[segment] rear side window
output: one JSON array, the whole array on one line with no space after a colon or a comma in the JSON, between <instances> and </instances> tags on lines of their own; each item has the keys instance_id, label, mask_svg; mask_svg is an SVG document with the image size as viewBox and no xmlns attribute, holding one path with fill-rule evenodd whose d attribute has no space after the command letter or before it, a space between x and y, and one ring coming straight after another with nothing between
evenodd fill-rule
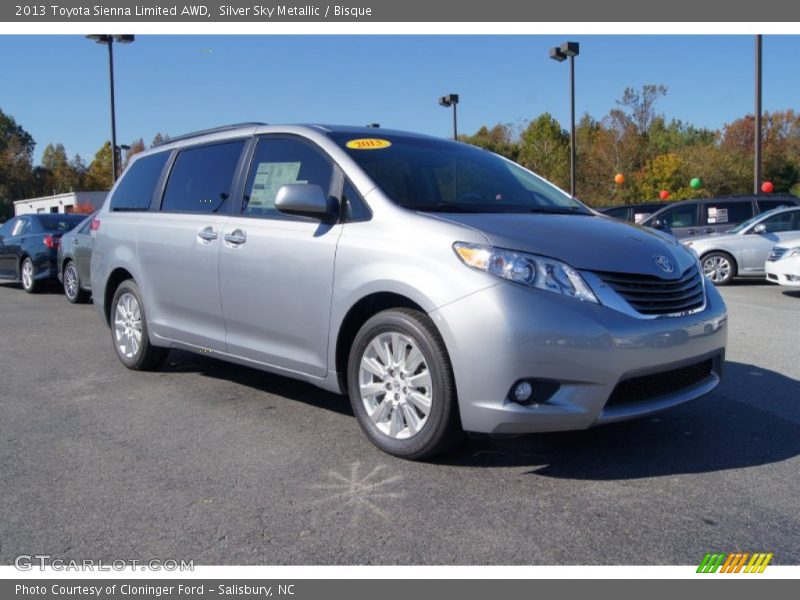
<instances>
[{"instance_id":1,"label":"rear side window","mask_svg":"<svg viewBox=\"0 0 800 600\"><path fill-rule=\"evenodd\" d=\"M149 209L155 188L159 180L170 153L165 151L155 154L143 157L135 161L125 172L110 201L110 210L115 211L143 211Z\"/></svg>"},{"instance_id":2,"label":"rear side window","mask_svg":"<svg viewBox=\"0 0 800 600\"><path fill-rule=\"evenodd\" d=\"M281 216L275 207L275 199L278 191L284 184L317 184L327 194L330 188L333 170L332 165L328 160L316 147L299 139L274 137L265 137L259 140L252 161L242 205L242 214L246 216Z\"/></svg>"},{"instance_id":3,"label":"rear side window","mask_svg":"<svg viewBox=\"0 0 800 600\"><path fill-rule=\"evenodd\" d=\"M713 225L717 224L720 225L729 224L734 225L747 220L753 217L753 209L751 201L733 202L709 202L702 205L703 215L706 224Z\"/></svg>"},{"instance_id":4,"label":"rear side window","mask_svg":"<svg viewBox=\"0 0 800 600\"><path fill-rule=\"evenodd\" d=\"M178 155L172 168L166 187L162 203L161 210L169 212L204 213L218 213L226 211L234 175L244 144L243 140L207 145L182 150Z\"/></svg>"},{"instance_id":5,"label":"rear side window","mask_svg":"<svg viewBox=\"0 0 800 600\"><path fill-rule=\"evenodd\" d=\"M17 221L11 234L13 238L24 234L28 232L30 228L28 219L23 218Z\"/></svg>"}]
</instances>

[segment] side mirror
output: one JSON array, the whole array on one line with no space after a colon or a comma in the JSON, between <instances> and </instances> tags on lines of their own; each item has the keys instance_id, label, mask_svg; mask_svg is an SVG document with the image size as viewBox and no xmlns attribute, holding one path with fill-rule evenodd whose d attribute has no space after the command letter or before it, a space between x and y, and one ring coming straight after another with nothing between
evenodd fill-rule
<instances>
[{"instance_id":1,"label":"side mirror","mask_svg":"<svg viewBox=\"0 0 800 600\"><path fill-rule=\"evenodd\" d=\"M651 227L658 230L665 231L669 231L669 227L664 219L654 219L651 223Z\"/></svg>"},{"instance_id":2,"label":"side mirror","mask_svg":"<svg viewBox=\"0 0 800 600\"><path fill-rule=\"evenodd\" d=\"M760 234L767 233L767 229L765 224L761 223L758 224L753 227L753 232L756 234Z\"/></svg>"},{"instance_id":3,"label":"side mirror","mask_svg":"<svg viewBox=\"0 0 800 600\"><path fill-rule=\"evenodd\" d=\"M275 208L279 211L286 214L310 217L328 221L336 216L336 207L333 201L328 198L320 186L315 184L285 184L276 193Z\"/></svg>"}]
</instances>

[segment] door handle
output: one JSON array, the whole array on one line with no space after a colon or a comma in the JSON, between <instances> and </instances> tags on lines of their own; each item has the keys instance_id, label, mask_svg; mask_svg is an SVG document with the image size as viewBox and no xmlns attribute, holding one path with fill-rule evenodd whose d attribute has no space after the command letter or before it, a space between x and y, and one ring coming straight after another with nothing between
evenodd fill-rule
<instances>
[{"instance_id":1,"label":"door handle","mask_svg":"<svg viewBox=\"0 0 800 600\"><path fill-rule=\"evenodd\" d=\"M72 241L73 245L77 245L79 244L79 240L76 238Z\"/></svg>"},{"instance_id":2,"label":"door handle","mask_svg":"<svg viewBox=\"0 0 800 600\"><path fill-rule=\"evenodd\" d=\"M706 228L705 230L704 228L704 233L709 234L714 233L714 230L711 228Z\"/></svg>"},{"instance_id":3,"label":"door handle","mask_svg":"<svg viewBox=\"0 0 800 600\"><path fill-rule=\"evenodd\" d=\"M216 231L211 226L207 226L199 231L197 235L200 240L204 243L209 243L212 241L216 240L218 236Z\"/></svg>"},{"instance_id":4,"label":"door handle","mask_svg":"<svg viewBox=\"0 0 800 600\"><path fill-rule=\"evenodd\" d=\"M236 246L243 245L246 241L246 235L244 231L240 229L236 229L229 233L224 235L224 240L231 245Z\"/></svg>"},{"instance_id":5,"label":"door handle","mask_svg":"<svg viewBox=\"0 0 800 600\"><path fill-rule=\"evenodd\" d=\"M697 234L697 230L695 229L690 229L685 232L689 235L695 235Z\"/></svg>"}]
</instances>

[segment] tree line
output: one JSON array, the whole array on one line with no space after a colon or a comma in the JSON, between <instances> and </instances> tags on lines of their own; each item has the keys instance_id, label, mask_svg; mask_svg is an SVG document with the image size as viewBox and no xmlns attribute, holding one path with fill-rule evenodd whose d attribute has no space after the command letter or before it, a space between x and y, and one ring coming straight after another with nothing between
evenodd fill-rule
<instances>
[{"instance_id":1,"label":"tree line","mask_svg":"<svg viewBox=\"0 0 800 600\"><path fill-rule=\"evenodd\" d=\"M659 200L663 190L671 200L753 193L754 115L744 116L716 130L695 126L676 119L667 120L657 109L658 100L667 94L666 86L649 84L638 90L627 88L612 110L600 120L585 113L576 125L576 150L577 154L576 197L594 207ZM482 127L473 135L460 136L460 140L491 150L516 161L565 189L569 189L569 133L550 113L543 113L531 121L520 124L500 124ZM771 182L775 192L789 192L800 196L800 114L790 109L764 113L762 120L762 180ZM695 177L701 181L697 190L689 184ZM621 185L614 181L618 174L623 175Z\"/></svg>"},{"instance_id":2,"label":"tree line","mask_svg":"<svg viewBox=\"0 0 800 600\"><path fill-rule=\"evenodd\" d=\"M644 202L658 199L665 191L672 200L753 192L754 115L746 115L716 130L700 127L675 119L668 120L657 108L658 101L669 92L664 85L647 84L640 89L627 88L608 114L599 119L585 113L576 126L577 171L576 196L590 205L597 206ZM106 141L88 165L77 153L71 159L62 143L50 143L43 152L40 165L33 166L34 139L15 119L0 109L0 220L13 213L13 200L80 190L108 190L111 186L111 143ZM474 135L460 135L459 140L491 150L522 164L565 189L569 189L569 132L550 114L546 112L530 121L481 127ZM762 172L764 181L771 181L775 191L800 195L800 114L788 109L763 114ZM119 161L123 170L133 155L146 149L141 138L131 144ZM151 142L151 146L169 138L159 133ZM697 188L691 187L690 181L696 178L702 183Z\"/></svg>"},{"instance_id":3,"label":"tree line","mask_svg":"<svg viewBox=\"0 0 800 600\"><path fill-rule=\"evenodd\" d=\"M111 144L108 140L102 145L88 165L78 153L70 157L62 143L49 143L45 148L39 165L33 165L35 142L32 136L13 117L0 110L0 222L13 215L13 200L51 195L73 191L108 191L113 184L111 172ZM126 167L133 155L146 149L144 141L140 138L132 143L119 157L120 172ZM151 147L164 141L169 137L158 132L151 143Z\"/></svg>"}]
</instances>

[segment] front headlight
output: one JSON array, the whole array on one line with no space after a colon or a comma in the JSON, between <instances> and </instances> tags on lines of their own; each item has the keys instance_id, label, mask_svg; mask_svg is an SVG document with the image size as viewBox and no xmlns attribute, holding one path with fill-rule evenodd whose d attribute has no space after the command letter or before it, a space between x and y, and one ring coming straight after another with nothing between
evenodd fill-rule
<instances>
[{"instance_id":1,"label":"front headlight","mask_svg":"<svg viewBox=\"0 0 800 600\"><path fill-rule=\"evenodd\" d=\"M779 260L782 260L786 259L800 256L800 246L796 247L795 247L788 250L783 254Z\"/></svg>"},{"instance_id":2,"label":"front headlight","mask_svg":"<svg viewBox=\"0 0 800 600\"><path fill-rule=\"evenodd\" d=\"M588 302L599 303L595 295L577 271L565 263L546 257L496 248L491 246L461 242L456 242L453 246L456 254L464 264L472 268L486 272L506 280L531 287L560 294Z\"/></svg>"}]
</instances>

